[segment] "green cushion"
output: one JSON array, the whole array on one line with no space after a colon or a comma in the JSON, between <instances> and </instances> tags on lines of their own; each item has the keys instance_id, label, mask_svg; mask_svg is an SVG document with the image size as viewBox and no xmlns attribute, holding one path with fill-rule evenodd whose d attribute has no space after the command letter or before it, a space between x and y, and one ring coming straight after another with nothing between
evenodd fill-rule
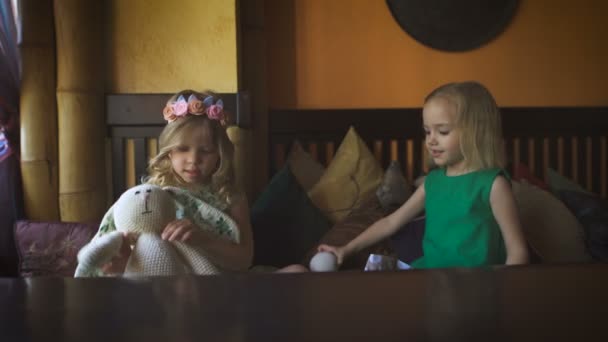
<instances>
[{"instance_id":1,"label":"green cushion","mask_svg":"<svg viewBox=\"0 0 608 342\"><path fill-rule=\"evenodd\" d=\"M562 175L552 168L547 168L548 180L548 184L553 193L557 195L562 191L575 191L582 192L587 194L591 194L591 193L572 180L569 179Z\"/></svg>"},{"instance_id":2,"label":"green cushion","mask_svg":"<svg viewBox=\"0 0 608 342\"><path fill-rule=\"evenodd\" d=\"M279 267L300 262L308 250L313 247L331 226L330 221L316 208L298 182L289 168L285 166L272 179L266 188L252 206L251 215L254 243L254 265L269 265Z\"/></svg>"}]
</instances>

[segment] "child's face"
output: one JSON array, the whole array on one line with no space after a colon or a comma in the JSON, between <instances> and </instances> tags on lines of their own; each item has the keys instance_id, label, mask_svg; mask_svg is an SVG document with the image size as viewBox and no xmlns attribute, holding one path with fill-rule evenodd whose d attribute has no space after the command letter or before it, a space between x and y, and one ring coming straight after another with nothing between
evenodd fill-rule
<instances>
[{"instance_id":1,"label":"child's face","mask_svg":"<svg viewBox=\"0 0 608 342\"><path fill-rule=\"evenodd\" d=\"M446 174L457 174L464 171L464 161L460 146L460 133L456 126L456 105L445 98L437 97L427 102L423 108L423 124L426 138L425 143L430 156L436 165L442 167L446 167Z\"/></svg>"},{"instance_id":2,"label":"child's face","mask_svg":"<svg viewBox=\"0 0 608 342\"><path fill-rule=\"evenodd\" d=\"M169 154L173 170L177 174L187 183L195 184L208 183L211 179L211 177L218 167L219 155L218 149L212 139L212 131L208 124L200 128L196 128L185 132L178 144Z\"/></svg>"}]
</instances>

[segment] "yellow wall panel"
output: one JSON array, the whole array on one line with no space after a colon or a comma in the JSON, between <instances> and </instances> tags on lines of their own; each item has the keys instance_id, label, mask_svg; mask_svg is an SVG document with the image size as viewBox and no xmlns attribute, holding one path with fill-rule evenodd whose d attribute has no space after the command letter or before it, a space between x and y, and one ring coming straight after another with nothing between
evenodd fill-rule
<instances>
[{"instance_id":1,"label":"yellow wall panel","mask_svg":"<svg viewBox=\"0 0 608 342\"><path fill-rule=\"evenodd\" d=\"M156 0L112 0L107 2L107 31L108 75L106 91L116 93L172 93L184 88L203 89L212 89L219 92L237 92L237 29L235 0L178 0L174 1Z\"/></svg>"}]
</instances>

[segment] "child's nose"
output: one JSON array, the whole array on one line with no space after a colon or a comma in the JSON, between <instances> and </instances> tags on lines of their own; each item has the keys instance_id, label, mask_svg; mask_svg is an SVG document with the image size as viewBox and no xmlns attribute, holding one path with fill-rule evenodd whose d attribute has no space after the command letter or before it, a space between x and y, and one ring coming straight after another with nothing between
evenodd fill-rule
<instances>
[{"instance_id":1,"label":"child's nose","mask_svg":"<svg viewBox=\"0 0 608 342\"><path fill-rule=\"evenodd\" d=\"M197 158L198 154L194 152L195 153L189 153L187 157L188 162L195 163L197 162Z\"/></svg>"}]
</instances>

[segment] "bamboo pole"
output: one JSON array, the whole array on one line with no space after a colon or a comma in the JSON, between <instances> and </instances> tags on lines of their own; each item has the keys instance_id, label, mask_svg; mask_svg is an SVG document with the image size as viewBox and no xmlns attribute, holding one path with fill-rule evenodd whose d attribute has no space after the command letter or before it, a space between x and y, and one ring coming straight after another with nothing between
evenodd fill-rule
<instances>
[{"instance_id":1,"label":"bamboo pole","mask_svg":"<svg viewBox=\"0 0 608 342\"><path fill-rule=\"evenodd\" d=\"M59 168L59 206L62 221L99 221L106 209L106 190L104 137L105 133L103 88L104 90L103 19L104 10L102 1L54 0L54 7L57 48L57 94L58 116Z\"/></svg>"},{"instance_id":2,"label":"bamboo pole","mask_svg":"<svg viewBox=\"0 0 608 342\"><path fill-rule=\"evenodd\" d=\"M20 5L22 25L22 41L19 46L22 60L22 74L20 104L21 154L21 167L23 186L24 203L27 218L35 220L55 221L59 220L58 188L57 116L55 90L56 83L55 70L55 44L52 0L21 0Z\"/></svg>"}]
</instances>

